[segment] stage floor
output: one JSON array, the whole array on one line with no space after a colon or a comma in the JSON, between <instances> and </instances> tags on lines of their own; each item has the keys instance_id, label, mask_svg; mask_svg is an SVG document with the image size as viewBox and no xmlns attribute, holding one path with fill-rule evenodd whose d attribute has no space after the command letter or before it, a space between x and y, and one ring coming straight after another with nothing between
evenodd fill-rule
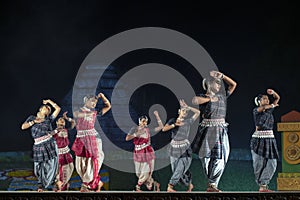
<instances>
[{"instance_id":1,"label":"stage floor","mask_svg":"<svg viewBox=\"0 0 300 200\"><path fill-rule=\"evenodd\" d=\"M240 192L242 191L234 192L235 191L227 192L214 193L202 192L176 192L172 193L164 192L140 192L118 191L92 192L82 193L75 191L61 192L57 192L47 191L38 193L33 191L0 191L0 199L11 199L9 200L18 199L49 199L53 200L57 199L62 200L78 199L117 200L157 200L206 200L210 199L217 200L232 200L243 199L270 200L278 199L291 200L300 200L300 191L285 191L264 193L256 192Z\"/></svg>"},{"instance_id":2,"label":"stage floor","mask_svg":"<svg viewBox=\"0 0 300 200\"><path fill-rule=\"evenodd\" d=\"M251 161L230 160L220 181L219 188L223 191L244 191L255 192L259 189L255 182L252 165ZM11 162L5 166L6 163L1 163L4 169L1 174L1 168L0 171L0 191L36 191L37 185L33 172L32 162L21 163ZM138 179L134 173L125 173L103 165L102 169L108 171L107 179L109 187L105 191L130 191L134 190ZM194 191L206 191L207 184L205 176L201 167L200 160L194 159L191 166L191 172L193 176ZM154 172L153 177L161 184L160 191L166 191L169 180L172 174L170 165L166 167ZM70 182L70 191L78 191L81 184L80 178L74 175ZM272 190L277 190L276 182L277 174L280 170L279 166L268 187ZM184 192L187 188L179 184L174 188L178 191ZM128 163L134 167L133 163L126 161L122 163ZM18 167L23 167L23 169L18 169ZM142 188L142 190L147 190L146 188ZM25 166L27 170L23 170ZM157 162L161 162L158 159Z\"/></svg>"}]
</instances>

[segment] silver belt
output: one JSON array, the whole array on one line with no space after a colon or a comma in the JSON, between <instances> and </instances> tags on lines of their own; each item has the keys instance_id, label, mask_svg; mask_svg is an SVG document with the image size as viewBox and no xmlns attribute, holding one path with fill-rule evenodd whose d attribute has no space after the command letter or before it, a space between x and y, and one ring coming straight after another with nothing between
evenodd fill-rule
<instances>
[{"instance_id":1,"label":"silver belt","mask_svg":"<svg viewBox=\"0 0 300 200\"><path fill-rule=\"evenodd\" d=\"M46 135L45 135L41 137L34 139L34 143L35 145L40 144L46 141L47 141L53 137L49 134L48 134Z\"/></svg>"},{"instance_id":2,"label":"silver belt","mask_svg":"<svg viewBox=\"0 0 300 200\"><path fill-rule=\"evenodd\" d=\"M88 130L78 130L77 132L77 136L75 137L79 137L80 139L80 137L91 136L96 136L97 135L97 131L94 129L90 129Z\"/></svg>"},{"instance_id":3,"label":"silver belt","mask_svg":"<svg viewBox=\"0 0 300 200\"><path fill-rule=\"evenodd\" d=\"M62 148L58 148L58 154L65 154L69 152L70 150L68 146Z\"/></svg>"},{"instance_id":4,"label":"silver belt","mask_svg":"<svg viewBox=\"0 0 300 200\"><path fill-rule=\"evenodd\" d=\"M182 148L186 147L190 145L190 143L188 139L183 139L185 140L175 141L177 140L172 140L171 143L170 143L173 148Z\"/></svg>"},{"instance_id":5,"label":"silver belt","mask_svg":"<svg viewBox=\"0 0 300 200\"><path fill-rule=\"evenodd\" d=\"M140 145L135 145L135 150L138 150L136 151L141 150L145 148L151 144L148 143L144 143Z\"/></svg>"},{"instance_id":6,"label":"silver belt","mask_svg":"<svg viewBox=\"0 0 300 200\"><path fill-rule=\"evenodd\" d=\"M252 138L274 138L273 130L267 130L263 131L255 131L252 136Z\"/></svg>"},{"instance_id":7,"label":"silver belt","mask_svg":"<svg viewBox=\"0 0 300 200\"><path fill-rule=\"evenodd\" d=\"M226 126L224 127L228 126L228 122L227 124L224 118L216 119L207 119L205 118L201 121L200 126L206 127L217 126Z\"/></svg>"}]
</instances>

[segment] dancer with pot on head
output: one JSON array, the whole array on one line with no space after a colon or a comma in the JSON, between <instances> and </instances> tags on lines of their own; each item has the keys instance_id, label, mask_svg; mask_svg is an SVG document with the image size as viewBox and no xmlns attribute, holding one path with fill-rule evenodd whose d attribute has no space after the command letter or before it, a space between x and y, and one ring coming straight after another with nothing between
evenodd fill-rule
<instances>
[{"instance_id":1,"label":"dancer with pot on head","mask_svg":"<svg viewBox=\"0 0 300 200\"><path fill-rule=\"evenodd\" d=\"M157 111L153 111L156 118L158 125L153 131L148 128L148 116L142 116L138 118L139 124L137 127L133 127L129 132L126 137L126 141L133 140L134 146L135 144L134 151L134 160L136 175L138 178L138 182L136 186L136 191L141 191L141 187L144 183L148 190L160 191L160 184L152 178L152 174L154 169L155 159L154 149L151 145L151 132L159 132L163 128L163 124Z\"/></svg>"},{"instance_id":2,"label":"dancer with pot on head","mask_svg":"<svg viewBox=\"0 0 300 200\"><path fill-rule=\"evenodd\" d=\"M274 174L276 170L277 164L277 160L279 157L276 141L273 132L274 119L273 114L274 108L277 107L280 99L280 97L275 91L271 89L267 89L267 94L262 94L258 95L255 99L255 103L257 107L253 109L253 113L256 130L252 136L251 143L251 151L253 162L254 173L256 182L259 186L259 192L271 192L273 191L268 189L268 185ZM274 99L271 105L270 103L268 95L272 95Z\"/></svg>"},{"instance_id":3,"label":"dancer with pot on head","mask_svg":"<svg viewBox=\"0 0 300 200\"><path fill-rule=\"evenodd\" d=\"M228 123L225 123L227 98L234 92L237 84L229 77L218 71L211 71L208 78L203 80L203 87L207 92L193 98L193 104L200 105L200 110L202 114L202 120L199 126L197 135L193 143L193 150L200 155L198 156L202 162L203 168L208 180L207 192L222 192L218 188L218 184L225 168L228 158L230 149L228 137L227 133L228 129L227 130ZM223 81L228 85L227 89L220 90Z\"/></svg>"},{"instance_id":4,"label":"dancer with pot on head","mask_svg":"<svg viewBox=\"0 0 300 200\"><path fill-rule=\"evenodd\" d=\"M56 141L58 148L59 159L58 166L58 170L56 186L57 191L64 191L69 189L69 181L72 175L74 169L73 158L70 152L70 150L68 146L69 145L68 132L75 127L75 120L67 116L67 112L63 112L63 117L60 117L56 122L57 128L51 133ZM67 120L70 124L71 122L71 127L67 129L65 126Z\"/></svg>"},{"instance_id":5,"label":"dancer with pot on head","mask_svg":"<svg viewBox=\"0 0 300 200\"><path fill-rule=\"evenodd\" d=\"M102 142L101 138L99 134L94 127L97 116L102 116L106 113L111 109L111 105L107 98L105 97L103 93L99 93L97 96L93 95L89 95L84 97L84 106L80 108L80 110L74 112L74 116L77 122L76 123L77 135L72 148L76 155L75 162L76 171L82 179L82 183L80 191L83 192L94 191L99 192L104 183L100 179L99 172L103 162L104 158L104 154L102 150ZM95 110L96 104L97 106L98 99L102 99L104 106L100 111Z\"/></svg>"},{"instance_id":6,"label":"dancer with pot on head","mask_svg":"<svg viewBox=\"0 0 300 200\"><path fill-rule=\"evenodd\" d=\"M192 151L188 137L190 132L190 127L193 123L199 116L200 112L198 109L190 107L183 101L185 100L180 100L180 106L181 106L179 110L177 119L173 118L169 120L162 130L164 132L170 130L172 134L172 138L169 149L170 157L171 167L173 174L170 180L168 185L167 192L177 192L172 188L179 183L182 183L188 187L188 192L191 192L193 188L192 179L192 175L189 169L192 161ZM187 118L189 110L194 113L191 118Z\"/></svg>"},{"instance_id":7,"label":"dancer with pot on head","mask_svg":"<svg viewBox=\"0 0 300 200\"><path fill-rule=\"evenodd\" d=\"M61 108L55 103L51 100L47 99L48 100L43 100L43 105L39 109L36 115L30 115L22 125L21 128L23 130L30 128L32 137L34 139L33 152L34 169L34 173L38 180L38 192L41 192L48 188L53 184L54 184L58 166L58 150L57 145L51 134L52 128L51 124L60 112ZM49 104L55 109L51 115L51 107L47 104Z\"/></svg>"}]
</instances>

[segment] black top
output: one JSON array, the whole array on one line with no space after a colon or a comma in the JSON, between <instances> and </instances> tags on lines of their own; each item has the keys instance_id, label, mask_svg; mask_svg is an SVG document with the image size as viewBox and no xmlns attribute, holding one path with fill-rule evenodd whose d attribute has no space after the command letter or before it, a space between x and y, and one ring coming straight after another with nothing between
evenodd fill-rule
<instances>
[{"instance_id":1,"label":"black top","mask_svg":"<svg viewBox=\"0 0 300 200\"><path fill-rule=\"evenodd\" d=\"M200 105L200 110L202 114L202 117L208 119L223 119L227 116L226 115L227 99L230 95L229 91L227 90L225 95L221 93L216 94L215 97L217 97L218 100L215 102L210 101L206 103ZM203 97L209 97L204 94L201 94L198 96Z\"/></svg>"},{"instance_id":2,"label":"black top","mask_svg":"<svg viewBox=\"0 0 300 200\"><path fill-rule=\"evenodd\" d=\"M180 126L181 127L177 126L176 127L170 130L172 134L172 139L176 141L178 141L188 139L191 124L195 121L193 118L188 118L190 119L184 119L183 121L184 125ZM177 123L175 118L173 118L169 120L167 124L169 125Z\"/></svg>"},{"instance_id":3,"label":"black top","mask_svg":"<svg viewBox=\"0 0 300 200\"><path fill-rule=\"evenodd\" d=\"M273 114L274 108L271 108L261 112L258 112L258 108L257 107L253 109L253 114L255 125L256 126L258 127L258 130L273 130L274 119Z\"/></svg>"}]
</instances>

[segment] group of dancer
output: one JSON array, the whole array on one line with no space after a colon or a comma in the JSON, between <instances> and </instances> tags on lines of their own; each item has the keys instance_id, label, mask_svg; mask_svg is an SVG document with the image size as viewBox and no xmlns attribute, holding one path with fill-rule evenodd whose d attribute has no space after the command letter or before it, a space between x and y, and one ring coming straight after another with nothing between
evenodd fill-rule
<instances>
[{"instance_id":1,"label":"group of dancer","mask_svg":"<svg viewBox=\"0 0 300 200\"><path fill-rule=\"evenodd\" d=\"M189 106L182 98L179 102L180 106L177 117L171 119L164 125L161 120L158 112L154 111L158 126L151 130L148 126L148 116L141 116L138 120L138 126L132 127L126 136L126 141L133 140L134 146L134 153L133 157L136 174L138 180L134 190L141 191L141 186L145 185L148 190L160 191L160 183L152 178L155 162L155 152L151 144L151 135L160 131L170 133L172 139L169 145L168 151L170 159L172 173L167 188L167 192L176 192L174 186L178 184L184 184L189 192L193 190L192 177L190 169L193 152L199 155L207 180L207 192L221 192L218 185L228 160L230 149L228 135L228 124L225 120L227 99L235 90L237 83L229 77L218 71L211 71L209 77L203 80L203 89L207 92L196 96L192 100L192 104L197 105L200 109ZM36 116L30 115L22 125L22 129L30 128L34 141L33 150L34 172L38 180L38 191L42 191L54 184L57 191L67 190L69 186L69 180L74 170L73 159L69 149L68 130L76 127L77 133L72 149L75 154L75 168L82 181L80 192L100 191L103 184L100 178L99 173L104 157L101 137L94 127L97 116L102 116L110 110L111 106L110 101L100 92L97 96L93 95L84 97L84 106L73 113L75 120L67 116L66 112L56 122L57 127L53 130L51 124L61 111L60 107L51 100L44 100ZM259 95L255 98L256 106L253 111L254 121L256 126L251 141L251 149L255 179L259 187L259 192L270 192L268 185L277 167L278 151L273 132L274 119L272 113L274 109L278 104L280 97L273 89L267 89L267 94ZM190 127L201 114L201 119L197 134L193 141L189 141ZM100 111L94 110L100 98L104 105ZM272 95L274 99L271 105L268 95ZM70 128L66 129L66 121L70 123ZM222 90L222 83L226 83L226 87ZM55 112L50 113L53 107ZM189 111L193 113L190 118Z\"/></svg>"},{"instance_id":2,"label":"group of dancer","mask_svg":"<svg viewBox=\"0 0 300 200\"><path fill-rule=\"evenodd\" d=\"M22 125L22 130L31 128L31 133L34 140L33 151L34 173L38 180L38 192L41 192L53 185L56 191L68 190L69 186L69 181L74 169L73 159L69 149L68 130L65 126L67 120L73 129L76 125L77 133L76 138L71 148L75 154L75 168L82 181L80 192L96 191L100 191L103 183L100 179L99 172L104 158L104 154L102 150L102 141L100 135L94 127L97 116L102 116L110 110L111 106L109 101L102 92L97 95L84 96L84 105L79 110L74 112L73 115L76 119L76 121L66 115L68 113L64 112L63 116L56 121L57 128L53 130L52 123L59 113L61 109L58 105L51 100L43 100L43 104L36 115L30 115ZM103 100L104 106L100 111L96 111L95 108L99 99ZM51 115L51 107L55 109Z\"/></svg>"}]
</instances>

